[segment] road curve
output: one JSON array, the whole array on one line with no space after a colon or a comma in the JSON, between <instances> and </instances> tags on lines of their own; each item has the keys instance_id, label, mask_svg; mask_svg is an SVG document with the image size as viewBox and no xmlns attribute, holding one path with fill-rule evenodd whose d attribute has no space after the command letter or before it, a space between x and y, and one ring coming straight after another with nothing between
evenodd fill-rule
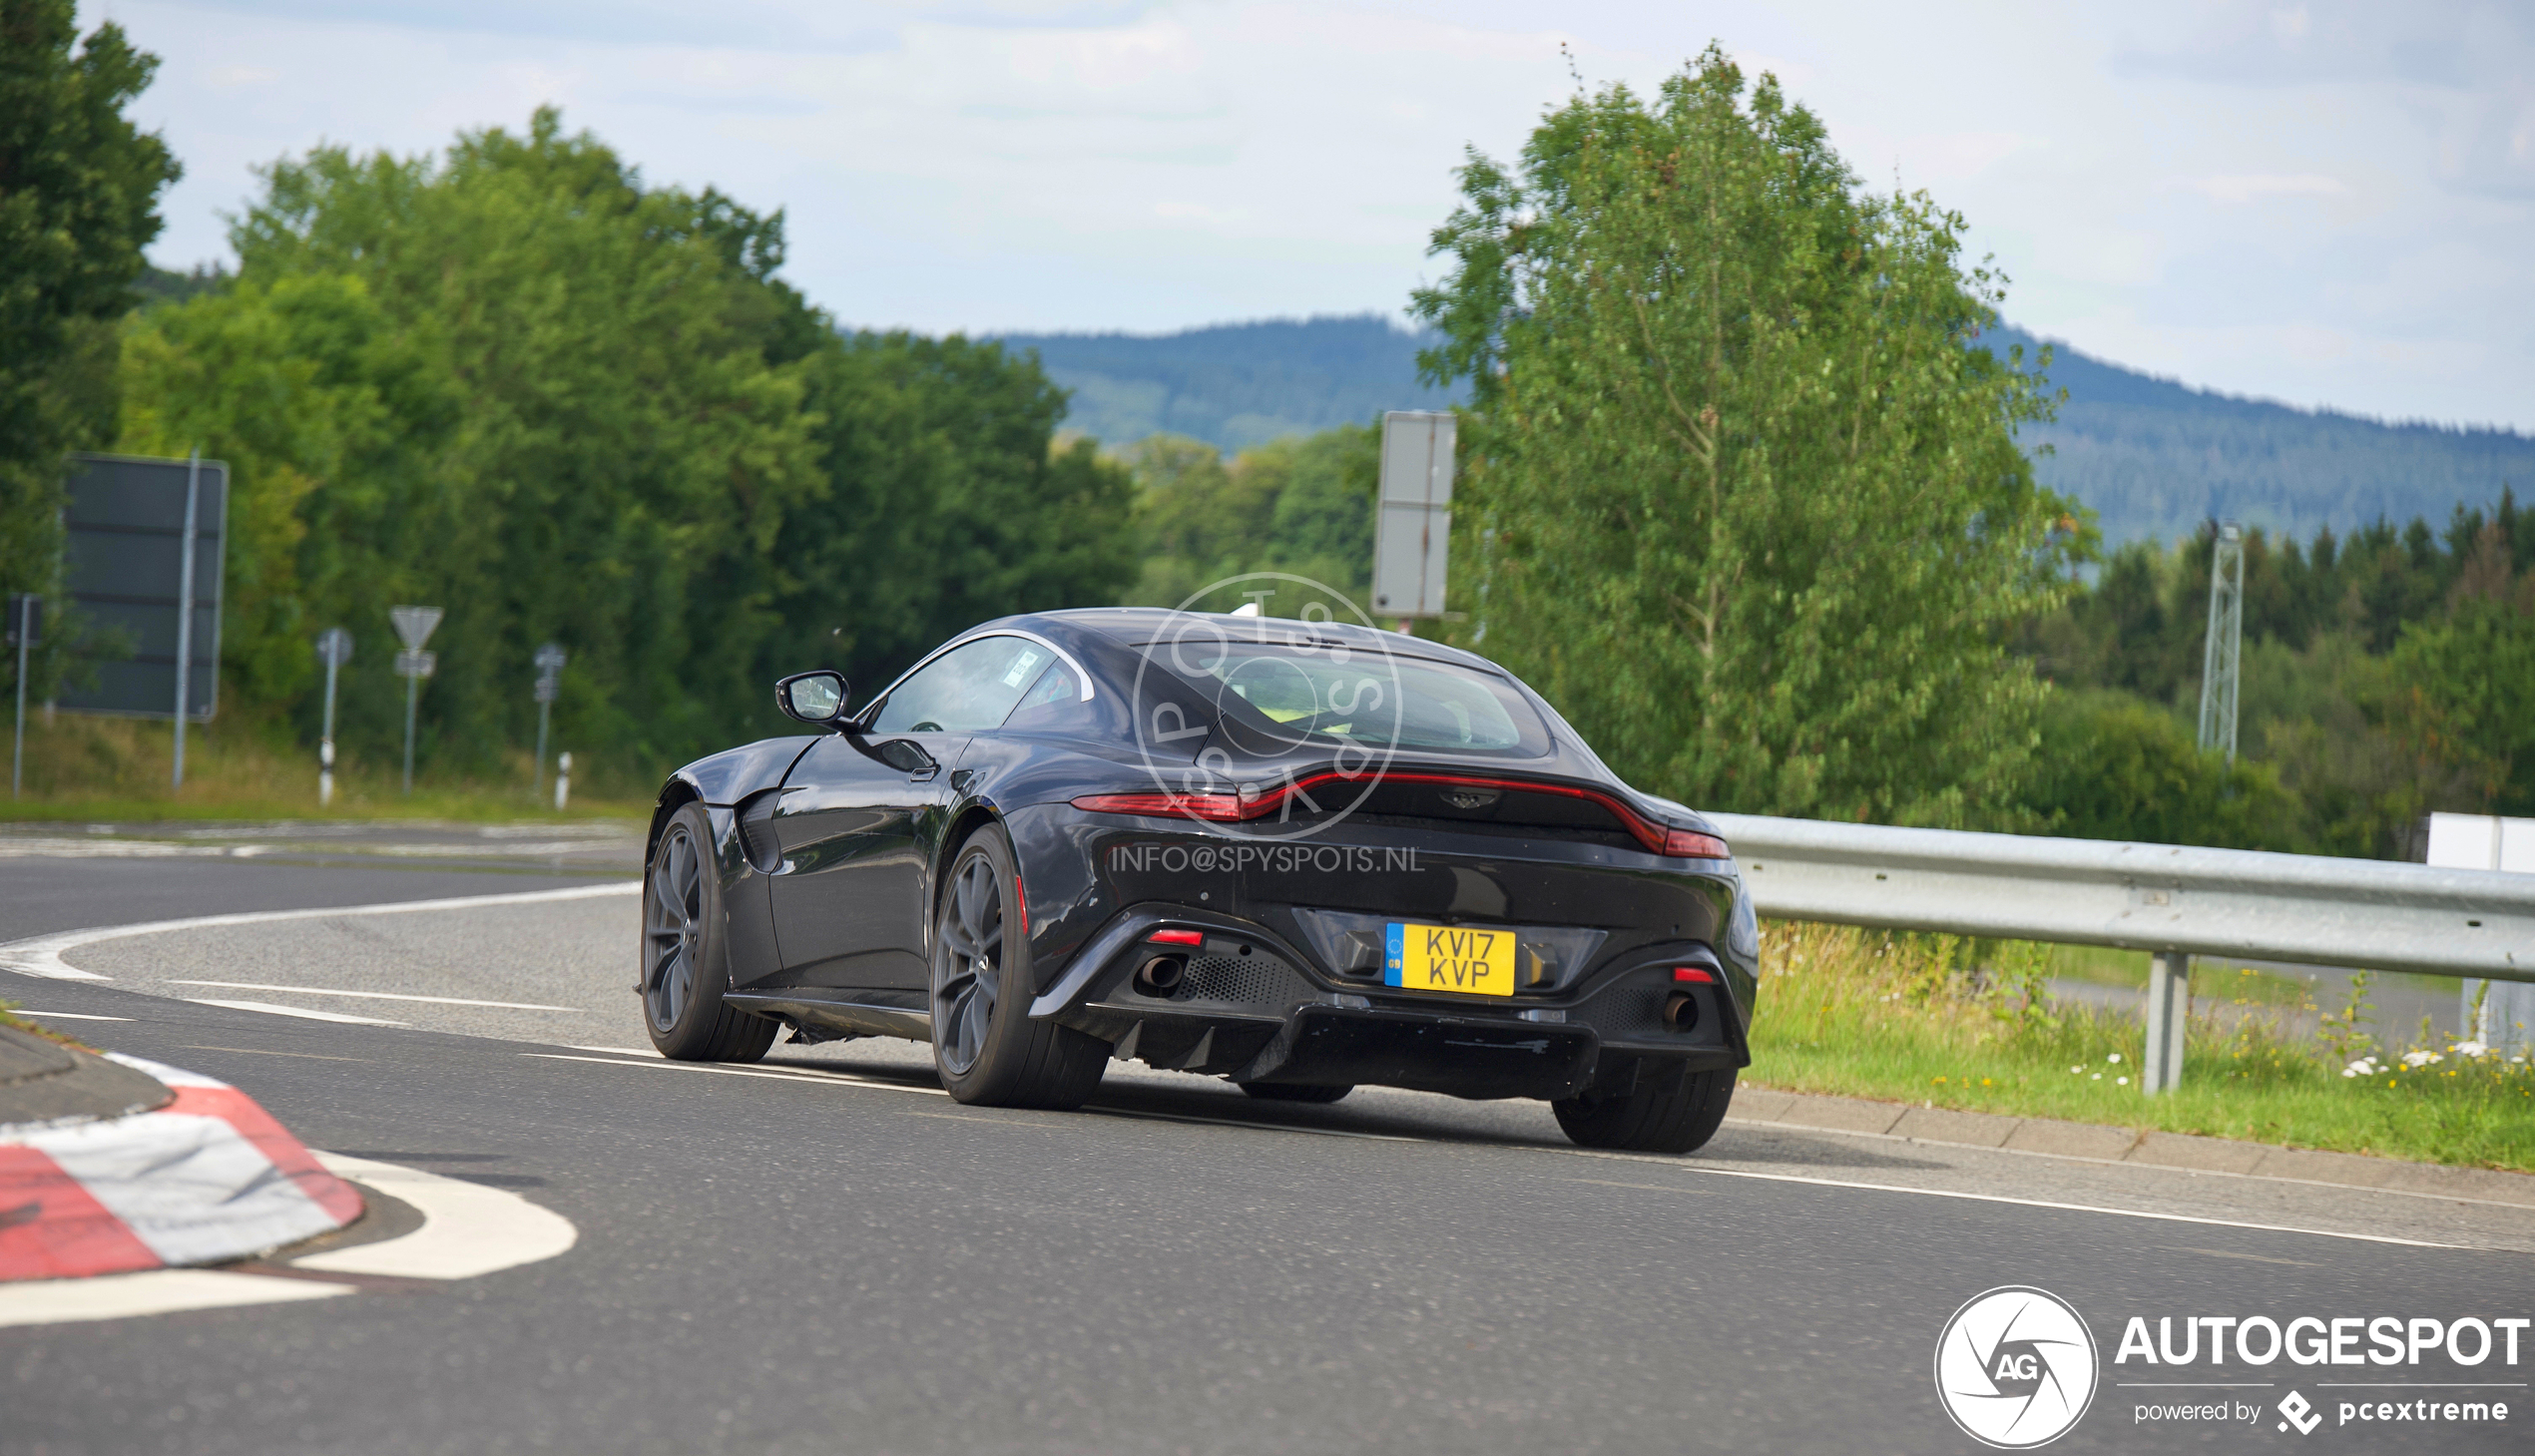
<instances>
[{"instance_id":1,"label":"road curve","mask_svg":"<svg viewBox=\"0 0 2535 1456\"><path fill-rule=\"evenodd\" d=\"M630 990L635 900L601 897L225 925L99 940L63 954L93 982L0 975L0 995L96 1042L238 1083L315 1148L516 1193L579 1230L563 1254L456 1282L383 1281L352 1296L0 1331L0 1451L1217 1452L1979 1451L1942 1409L1930 1370L1940 1327L1967 1298L2001 1284L2045 1287L2082 1312L2101 1348L2102 1389L2061 1450L2212 1450L2286 1440L2266 1413L2292 1385L2330 1414L2357 1383L2526 1382L2535 1351L2463 1369L2439 1353L2393 1367L2115 1364L2129 1318L2535 1314L2535 1220L2524 1210L1734 1125L1690 1160L1589 1154L1567 1147L1544 1108L1365 1091L1332 1108L1262 1107L1219 1083L1116 1066L1093 1110L1052 1115L962 1107L940 1094L920 1049L870 1042L777 1050L761 1068L677 1067L648 1055ZM0 939L254 909L348 906L601 883L624 866L278 865L248 859L18 857L0 864ZM2525 1451L2535 1408L2498 1423L2428 1427L2328 1420L2312 1439L2350 1450ZM2141 1418L2178 1381L2224 1382L2264 1420L2191 1424Z\"/></svg>"}]
</instances>

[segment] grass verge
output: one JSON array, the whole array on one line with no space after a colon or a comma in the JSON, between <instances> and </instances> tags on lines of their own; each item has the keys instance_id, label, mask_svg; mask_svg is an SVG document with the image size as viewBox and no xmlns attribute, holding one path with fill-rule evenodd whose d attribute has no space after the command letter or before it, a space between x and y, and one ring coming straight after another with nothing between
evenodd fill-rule
<instances>
[{"instance_id":1,"label":"grass verge","mask_svg":"<svg viewBox=\"0 0 2535 1456\"><path fill-rule=\"evenodd\" d=\"M433 819L466 822L648 818L650 801L588 794L589 776L579 775L567 810L559 812L535 792L527 754L520 755L515 783L495 783L423 773L410 796L402 791L400 765L339 764L333 801L319 809L316 766L310 755L279 750L251 726L215 723L189 728L186 785L172 789L173 728L164 723L60 713L50 725L31 714L27 727L22 796L0 800L0 822L278 819Z\"/></svg>"},{"instance_id":2,"label":"grass verge","mask_svg":"<svg viewBox=\"0 0 2535 1456\"><path fill-rule=\"evenodd\" d=\"M2312 1040L2290 1041L2265 1020L2242 1021L2223 1033L2212 1018L2196 1016L2188 1032L2184 1084L2170 1094L2145 1098L2137 1085L2144 1030L2134 1021L2106 1010L2055 1002L2042 991L2054 972L2053 947L1776 922L1764 931L1765 978L1753 1032L1751 1082L1776 1088L2535 1173L2535 1067L2455 1043L2398 1057L2378 1050L2363 998L2322 1017L2322 1031Z\"/></svg>"}]
</instances>

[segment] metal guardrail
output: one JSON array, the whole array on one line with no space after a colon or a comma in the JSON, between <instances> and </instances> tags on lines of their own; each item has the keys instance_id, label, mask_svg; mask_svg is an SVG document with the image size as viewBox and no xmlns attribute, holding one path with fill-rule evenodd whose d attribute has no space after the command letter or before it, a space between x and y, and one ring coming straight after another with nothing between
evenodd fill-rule
<instances>
[{"instance_id":1,"label":"metal guardrail","mask_svg":"<svg viewBox=\"0 0 2535 1456\"><path fill-rule=\"evenodd\" d=\"M2535 982L2535 875L2278 853L1908 828L1717 813L1708 815L1735 849L1757 912L1777 918L2144 950L2156 953L2149 996L2148 1091L2165 1090L2179 1080L2190 956L2201 955Z\"/></svg>"}]
</instances>

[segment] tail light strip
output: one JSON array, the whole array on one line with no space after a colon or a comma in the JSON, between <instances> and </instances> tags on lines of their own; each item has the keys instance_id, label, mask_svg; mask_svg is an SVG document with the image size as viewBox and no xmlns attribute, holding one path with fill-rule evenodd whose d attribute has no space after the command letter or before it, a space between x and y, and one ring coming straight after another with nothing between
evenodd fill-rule
<instances>
[{"instance_id":1,"label":"tail light strip","mask_svg":"<svg viewBox=\"0 0 2535 1456\"><path fill-rule=\"evenodd\" d=\"M1439 773L1389 772L1379 775L1380 781L1459 786L1556 795L1592 801L1609 811L1652 853L1673 857L1720 859L1731 857L1728 845L1718 836L1664 825L1646 818L1622 800L1600 790L1542 781ZM1287 800L1316 785L1333 782L1354 783L1361 781L1329 769L1267 790L1244 794L1151 792L1085 795L1071 800L1074 807L1089 811L1161 816L1177 815L1218 822L1236 822L1266 817L1279 810Z\"/></svg>"}]
</instances>

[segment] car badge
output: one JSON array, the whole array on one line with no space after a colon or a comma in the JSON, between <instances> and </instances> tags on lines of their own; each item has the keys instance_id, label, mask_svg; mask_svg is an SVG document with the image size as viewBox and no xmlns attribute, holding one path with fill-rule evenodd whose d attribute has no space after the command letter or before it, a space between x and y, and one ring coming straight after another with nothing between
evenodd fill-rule
<instances>
[{"instance_id":1,"label":"car badge","mask_svg":"<svg viewBox=\"0 0 2535 1456\"><path fill-rule=\"evenodd\" d=\"M1441 796L1445 803L1457 809L1470 810L1480 809L1496 802L1501 795L1498 790L1484 789L1457 788L1444 791Z\"/></svg>"}]
</instances>

